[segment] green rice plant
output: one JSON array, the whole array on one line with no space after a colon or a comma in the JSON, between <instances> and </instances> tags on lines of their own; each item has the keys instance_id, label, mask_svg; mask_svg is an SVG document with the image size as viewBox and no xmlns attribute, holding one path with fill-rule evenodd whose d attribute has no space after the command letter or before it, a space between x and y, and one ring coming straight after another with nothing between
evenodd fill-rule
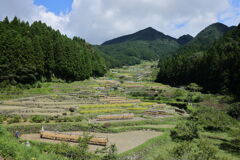
<instances>
[{"instance_id":1,"label":"green rice plant","mask_svg":"<svg viewBox=\"0 0 240 160\"><path fill-rule=\"evenodd\" d=\"M136 104L128 103L119 103L115 104L95 104L83 105L79 106L79 109L83 109L98 108L110 108L125 107L132 107Z\"/></svg>"},{"instance_id":2,"label":"green rice plant","mask_svg":"<svg viewBox=\"0 0 240 160\"><path fill-rule=\"evenodd\" d=\"M138 111L143 110L147 110L149 108L143 107L135 107L131 108L127 108L127 110Z\"/></svg>"},{"instance_id":3,"label":"green rice plant","mask_svg":"<svg viewBox=\"0 0 240 160\"><path fill-rule=\"evenodd\" d=\"M102 109L98 110L83 110L79 112L83 114L94 113L106 113L117 112L124 111L124 109Z\"/></svg>"},{"instance_id":4,"label":"green rice plant","mask_svg":"<svg viewBox=\"0 0 240 160\"><path fill-rule=\"evenodd\" d=\"M156 104L157 103L149 102L144 102L137 104L140 106L151 106Z\"/></svg>"}]
</instances>

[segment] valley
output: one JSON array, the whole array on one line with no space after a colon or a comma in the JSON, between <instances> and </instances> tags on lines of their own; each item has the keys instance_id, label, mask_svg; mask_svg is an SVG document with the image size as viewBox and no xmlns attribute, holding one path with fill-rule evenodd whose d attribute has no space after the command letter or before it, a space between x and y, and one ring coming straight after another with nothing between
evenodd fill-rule
<instances>
[{"instance_id":1,"label":"valley","mask_svg":"<svg viewBox=\"0 0 240 160\"><path fill-rule=\"evenodd\" d=\"M2 99L0 106L0 111L3 116L3 126L13 133L17 131L20 132L22 142L29 141L31 145L35 146L53 144L51 145L61 144L59 140L47 139L40 138L39 131L43 128L48 131L83 135L87 132L90 136L99 137L104 137L108 139L108 145L116 145L119 159L156 159L151 154L156 155L157 148L174 146L174 142L169 139L169 133L175 126L186 119L196 106L206 105L214 103L216 107L228 108L228 103L224 104L221 102L224 97L215 95L205 94L198 92L192 92L184 89L171 87L160 83L153 82L156 76L157 70L157 63L153 62L143 61L141 64L127 67L112 69L107 73L105 77L93 78L83 81L79 81L71 83L53 82L42 83L42 88L33 88L23 91L23 93L12 99ZM98 116L108 116L123 115L132 114L134 116L126 119L122 118L114 119L98 120ZM94 153L96 149L100 149L105 148L94 145L89 145L89 151ZM69 142L70 146L76 146L78 143ZM210 140L216 143L214 137L219 135L215 134ZM202 133L208 139L206 135L211 133ZM165 148L162 152L166 154ZM160 142L167 141L163 144Z\"/></svg>"},{"instance_id":2,"label":"valley","mask_svg":"<svg viewBox=\"0 0 240 160\"><path fill-rule=\"evenodd\" d=\"M7 16L0 24L0 159L11 160L166 160L240 160L240 154L240 93L240 63L239 59L240 43L240 26L230 26L220 23L214 23L205 27L194 37L188 34L175 38L150 27L106 41L99 45L92 45L79 37L69 37L40 21L32 22L22 21L16 17L9 21Z\"/></svg>"}]
</instances>

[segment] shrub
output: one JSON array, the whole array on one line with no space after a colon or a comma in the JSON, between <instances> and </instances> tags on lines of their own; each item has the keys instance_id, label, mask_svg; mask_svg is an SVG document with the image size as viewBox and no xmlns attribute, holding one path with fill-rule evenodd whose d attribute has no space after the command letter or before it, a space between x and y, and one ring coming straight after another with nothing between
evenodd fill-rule
<instances>
[{"instance_id":1,"label":"shrub","mask_svg":"<svg viewBox=\"0 0 240 160\"><path fill-rule=\"evenodd\" d=\"M111 127L111 123L104 123L103 126L103 128L107 128Z\"/></svg>"},{"instance_id":2,"label":"shrub","mask_svg":"<svg viewBox=\"0 0 240 160\"><path fill-rule=\"evenodd\" d=\"M81 122L84 118L82 116L78 116L74 118L75 122Z\"/></svg>"},{"instance_id":3,"label":"shrub","mask_svg":"<svg viewBox=\"0 0 240 160\"><path fill-rule=\"evenodd\" d=\"M200 139L192 142L182 142L174 147L170 152L171 158L175 160L175 159L178 160L219 160L219 157L216 156L217 152L217 148L212 144L209 141Z\"/></svg>"},{"instance_id":4,"label":"shrub","mask_svg":"<svg viewBox=\"0 0 240 160\"><path fill-rule=\"evenodd\" d=\"M170 135L173 140L176 141L191 141L196 138L199 138L199 136L197 124L191 121L186 121L181 123L180 123L172 130L171 131Z\"/></svg>"},{"instance_id":5,"label":"shrub","mask_svg":"<svg viewBox=\"0 0 240 160\"><path fill-rule=\"evenodd\" d=\"M36 86L36 88L42 88L42 84L41 83L37 83Z\"/></svg>"},{"instance_id":6,"label":"shrub","mask_svg":"<svg viewBox=\"0 0 240 160\"><path fill-rule=\"evenodd\" d=\"M62 118L62 121L65 122L73 122L74 121L73 118L69 117L66 117Z\"/></svg>"},{"instance_id":7,"label":"shrub","mask_svg":"<svg viewBox=\"0 0 240 160\"><path fill-rule=\"evenodd\" d=\"M45 117L40 115L36 115L31 117L31 121L35 123L41 123L45 121Z\"/></svg>"},{"instance_id":8,"label":"shrub","mask_svg":"<svg viewBox=\"0 0 240 160\"><path fill-rule=\"evenodd\" d=\"M4 81L0 83L0 88L5 89L3 88L7 88L10 84L11 83L7 80L4 80Z\"/></svg>"},{"instance_id":9,"label":"shrub","mask_svg":"<svg viewBox=\"0 0 240 160\"><path fill-rule=\"evenodd\" d=\"M190 83L186 88L186 89L194 92L198 91L202 91L204 89L202 87L195 83Z\"/></svg>"},{"instance_id":10,"label":"shrub","mask_svg":"<svg viewBox=\"0 0 240 160\"><path fill-rule=\"evenodd\" d=\"M69 110L71 112L75 112L76 110L76 108L72 107L70 107Z\"/></svg>"},{"instance_id":11,"label":"shrub","mask_svg":"<svg viewBox=\"0 0 240 160\"><path fill-rule=\"evenodd\" d=\"M236 119L240 119L240 103L234 103L233 105L232 103L230 110L229 108L228 114L232 117Z\"/></svg>"},{"instance_id":12,"label":"shrub","mask_svg":"<svg viewBox=\"0 0 240 160\"><path fill-rule=\"evenodd\" d=\"M201 102L205 99L204 98L202 94L198 92L193 92L195 93L191 92L189 94L188 92L187 98L188 102L192 102L196 103Z\"/></svg>"},{"instance_id":13,"label":"shrub","mask_svg":"<svg viewBox=\"0 0 240 160\"><path fill-rule=\"evenodd\" d=\"M197 93L192 96L192 100L191 101L195 103L202 102L204 99L203 95L201 93Z\"/></svg>"},{"instance_id":14,"label":"shrub","mask_svg":"<svg viewBox=\"0 0 240 160\"><path fill-rule=\"evenodd\" d=\"M111 145L107 148L103 148L103 153L105 153L105 155L100 159L103 160L117 160L118 159L117 156L117 149L116 145L112 144L114 145Z\"/></svg>"},{"instance_id":15,"label":"shrub","mask_svg":"<svg viewBox=\"0 0 240 160\"><path fill-rule=\"evenodd\" d=\"M205 129L207 130L222 131L223 131L229 128L234 122L232 118L225 113L214 108L210 107L201 107L196 110L196 111L191 114L190 119L197 122L200 125Z\"/></svg>"},{"instance_id":16,"label":"shrub","mask_svg":"<svg viewBox=\"0 0 240 160\"><path fill-rule=\"evenodd\" d=\"M7 119L7 122L10 124L15 123L19 123L21 121L21 117L18 115L15 116L11 118Z\"/></svg>"},{"instance_id":17,"label":"shrub","mask_svg":"<svg viewBox=\"0 0 240 160\"><path fill-rule=\"evenodd\" d=\"M4 120L3 116L0 115L0 124L2 124Z\"/></svg>"},{"instance_id":18,"label":"shrub","mask_svg":"<svg viewBox=\"0 0 240 160\"><path fill-rule=\"evenodd\" d=\"M185 95L185 91L181 89L176 89L173 94L174 97L181 97Z\"/></svg>"}]
</instances>

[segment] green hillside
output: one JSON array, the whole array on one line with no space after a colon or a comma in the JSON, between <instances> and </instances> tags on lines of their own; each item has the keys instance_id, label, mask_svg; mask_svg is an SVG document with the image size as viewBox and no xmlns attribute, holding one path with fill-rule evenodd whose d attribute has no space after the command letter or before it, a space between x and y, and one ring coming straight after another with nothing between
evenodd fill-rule
<instances>
[{"instance_id":1,"label":"green hillside","mask_svg":"<svg viewBox=\"0 0 240 160\"><path fill-rule=\"evenodd\" d=\"M111 57L110 63L110 67L117 67L125 65L131 65L135 64L140 63L141 60L156 60L160 58L164 58L168 56L179 48L180 46L177 39L174 38L164 34L150 27L143 30L136 32L136 33L124 36L108 41L99 46L96 47L103 52L108 56Z\"/></svg>"},{"instance_id":2,"label":"green hillside","mask_svg":"<svg viewBox=\"0 0 240 160\"><path fill-rule=\"evenodd\" d=\"M223 36L223 34L227 32L230 28L227 26L221 23L215 23L207 27L201 31L188 43L187 43L180 48L180 50L179 48L175 54L187 54L187 53L191 54L195 52L198 52L206 50L217 40Z\"/></svg>"},{"instance_id":3,"label":"green hillside","mask_svg":"<svg viewBox=\"0 0 240 160\"><path fill-rule=\"evenodd\" d=\"M194 82L202 86L206 90L214 92L231 93L239 95L240 78L239 76L240 60L239 62L240 30L240 26L231 28L224 36L215 42L213 40L221 37L221 33L225 32L227 28L220 24L215 24L204 30L191 42L199 46L202 46L201 51L197 52L186 52L175 56L159 63L160 70L158 75L157 82L167 83L173 85L185 85ZM207 42L202 41L208 39L208 33L213 39L209 40L209 49L207 49ZM213 34L214 32L220 34ZM201 42L203 43L196 43Z\"/></svg>"},{"instance_id":4,"label":"green hillside","mask_svg":"<svg viewBox=\"0 0 240 160\"><path fill-rule=\"evenodd\" d=\"M68 81L83 80L93 76L102 76L106 71L106 66L104 60L96 50L89 44L88 44L83 40L77 37L71 39L41 22L35 22L29 26L29 22L24 22L15 17L10 23L6 17L0 24L0 82L4 82L12 84L22 83L23 84L32 84L38 81L49 81L53 78L59 78Z\"/></svg>"}]
</instances>

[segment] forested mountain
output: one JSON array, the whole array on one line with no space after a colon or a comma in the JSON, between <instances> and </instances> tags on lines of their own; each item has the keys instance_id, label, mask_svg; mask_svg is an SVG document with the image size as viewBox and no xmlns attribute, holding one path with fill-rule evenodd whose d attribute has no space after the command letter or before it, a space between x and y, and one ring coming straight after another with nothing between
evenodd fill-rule
<instances>
[{"instance_id":1,"label":"forested mountain","mask_svg":"<svg viewBox=\"0 0 240 160\"><path fill-rule=\"evenodd\" d=\"M191 35L187 34L188 35L184 35L178 38L177 40L179 44L184 45L194 39L193 38Z\"/></svg>"},{"instance_id":2,"label":"forested mountain","mask_svg":"<svg viewBox=\"0 0 240 160\"><path fill-rule=\"evenodd\" d=\"M183 35L177 39L170 36L164 34L150 27L132 34L119 37L105 42L100 46L95 46L100 50L109 58L108 63L109 67L119 67L125 65L131 65L135 64L140 63L141 60L150 60L165 59L165 58L175 54L190 53L188 54L197 53L197 54L201 51L205 50L225 33L230 29L223 24L219 23L214 23L203 30L194 38L190 35Z\"/></svg>"},{"instance_id":3,"label":"forested mountain","mask_svg":"<svg viewBox=\"0 0 240 160\"><path fill-rule=\"evenodd\" d=\"M227 26L221 23L215 23L207 27L198 33L194 38L177 50L175 54L188 54L193 55L191 54L195 52L197 53L206 50L217 40L223 36L223 34L230 30L230 27ZM181 44L180 40L179 43Z\"/></svg>"},{"instance_id":4,"label":"forested mountain","mask_svg":"<svg viewBox=\"0 0 240 160\"><path fill-rule=\"evenodd\" d=\"M192 41L190 42L202 47L200 52L195 52L196 50L191 51L191 49L187 50L184 54L184 52L166 60L160 61L159 65L160 69L157 79L158 82L167 83L175 86L180 85L186 85L192 82L194 82L202 86L206 90L214 92L233 93L231 94L240 95L240 25L237 27L231 27L230 30L225 26L218 23L211 26L205 30L199 33L197 37ZM214 39L221 37L222 32L226 32L224 36L218 40L214 42ZM207 42L203 40L208 39L208 35L215 38ZM210 43L208 48L207 50L207 43ZM219 34L213 34L214 32ZM229 30L228 32L225 31Z\"/></svg>"},{"instance_id":5,"label":"forested mountain","mask_svg":"<svg viewBox=\"0 0 240 160\"><path fill-rule=\"evenodd\" d=\"M31 25L27 22L23 22L15 17L10 23L7 17L0 24L0 82L4 81L8 81L12 84L17 83L30 84L40 80L50 80L54 77L63 79L68 81L81 80L87 79L91 76L102 76L106 71L106 66L104 60L94 48L83 40L77 37L71 39L41 22L35 22Z\"/></svg>"},{"instance_id":6,"label":"forested mountain","mask_svg":"<svg viewBox=\"0 0 240 160\"><path fill-rule=\"evenodd\" d=\"M151 27L147 27L149 28L144 29L132 34L119 37L120 38L115 38L115 39L104 42L102 45L107 45L116 44L128 41L135 41L139 40L148 41L153 41L157 39L161 39L176 40L175 38L171 37L160 32Z\"/></svg>"},{"instance_id":7,"label":"forested mountain","mask_svg":"<svg viewBox=\"0 0 240 160\"><path fill-rule=\"evenodd\" d=\"M109 62L110 67L119 67L125 65L131 65L135 64L140 63L141 60L157 60L157 59L166 57L170 55L170 53L174 53L180 46L177 39L174 38L164 34L150 27L143 30L136 32L136 33L124 36L105 42L100 46L95 46L100 50L108 57L110 57L110 64Z\"/></svg>"}]
</instances>

